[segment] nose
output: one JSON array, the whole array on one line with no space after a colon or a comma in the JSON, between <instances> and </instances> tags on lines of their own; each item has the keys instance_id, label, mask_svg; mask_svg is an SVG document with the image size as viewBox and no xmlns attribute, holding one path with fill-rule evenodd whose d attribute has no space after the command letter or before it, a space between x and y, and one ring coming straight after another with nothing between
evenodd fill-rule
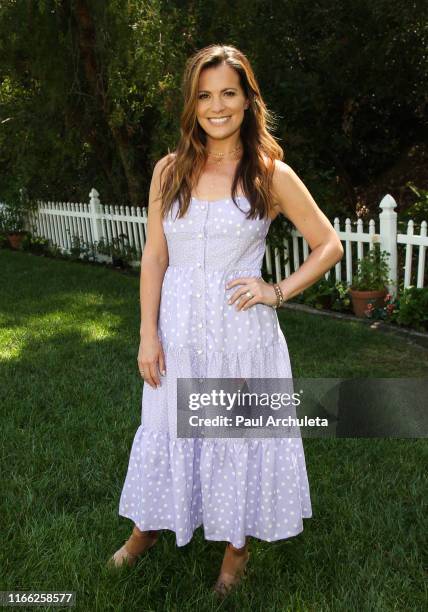
<instances>
[{"instance_id":1,"label":"nose","mask_svg":"<svg viewBox=\"0 0 428 612\"><path fill-rule=\"evenodd\" d=\"M211 111L214 112L219 112L223 110L224 108L224 103L221 98L218 98L214 97L211 106Z\"/></svg>"}]
</instances>

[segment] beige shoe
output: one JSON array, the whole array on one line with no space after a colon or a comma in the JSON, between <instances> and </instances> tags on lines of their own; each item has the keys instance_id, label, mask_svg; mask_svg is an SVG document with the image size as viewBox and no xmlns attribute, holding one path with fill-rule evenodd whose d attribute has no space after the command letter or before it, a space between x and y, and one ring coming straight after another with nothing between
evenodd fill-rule
<instances>
[{"instance_id":1,"label":"beige shoe","mask_svg":"<svg viewBox=\"0 0 428 612\"><path fill-rule=\"evenodd\" d=\"M237 549L228 542L219 575L213 589L217 596L222 598L229 594L233 587L239 583L245 571L250 555L247 543L242 549Z\"/></svg>"},{"instance_id":2,"label":"beige shoe","mask_svg":"<svg viewBox=\"0 0 428 612\"><path fill-rule=\"evenodd\" d=\"M133 531L130 537L121 548L117 550L108 562L108 567L120 567L125 564L129 566L134 566L140 556L154 545L158 539L158 531L140 531L137 526L134 526Z\"/></svg>"}]
</instances>

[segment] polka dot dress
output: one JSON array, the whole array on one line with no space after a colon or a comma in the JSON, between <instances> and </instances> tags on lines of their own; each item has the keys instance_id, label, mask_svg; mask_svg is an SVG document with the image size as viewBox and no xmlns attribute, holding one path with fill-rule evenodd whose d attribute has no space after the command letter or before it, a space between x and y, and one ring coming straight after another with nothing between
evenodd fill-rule
<instances>
[{"instance_id":1,"label":"polka dot dress","mask_svg":"<svg viewBox=\"0 0 428 612\"><path fill-rule=\"evenodd\" d=\"M270 219L245 219L251 204L241 195L235 202L230 198L213 201L192 199L186 217L176 219L177 201L163 223L169 254L169 263L162 286L158 325L158 332L166 358L166 376L160 377L161 386L156 389L147 384L143 385L141 423L134 436L126 476L119 503L119 515L129 518L142 530L171 530L175 533L177 546L184 546L190 541L196 527L203 526L205 539L228 541L238 548L244 546L246 534L269 542L294 536L303 531L303 519L313 516L303 446L301 437L279 438L177 438L177 378L203 377L218 378L232 377L291 378L292 374L287 344L279 324L276 310L264 304L257 304L242 312L226 302L238 287L225 288L226 283L235 277L260 276Z\"/></svg>"}]
</instances>

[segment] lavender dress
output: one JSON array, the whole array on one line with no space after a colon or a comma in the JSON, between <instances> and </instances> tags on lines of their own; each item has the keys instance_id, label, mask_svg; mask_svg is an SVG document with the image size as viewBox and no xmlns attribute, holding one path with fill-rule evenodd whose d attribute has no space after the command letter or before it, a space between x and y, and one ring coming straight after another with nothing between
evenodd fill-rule
<instances>
[{"instance_id":1,"label":"lavender dress","mask_svg":"<svg viewBox=\"0 0 428 612\"><path fill-rule=\"evenodd\" d=\"M226 281L243 276L260 276L270 218L247 220L244 215L251 205L244 196L238 196L236 206L231 198L204 202L193 197L185 218L175 219L178 202L174 202L172 213L162 221L169 252L169 265L164 276L157 329L166 358L166 376L160 376L161 387L155 389L144 383L142 397L142 418L133 440L128 469L119 504L119 515L129 518L142 530L168 529L175 532L177 546L186 546L198 526L203 525L205 539L228 541L238 548L244 546L246 534L268 541L293 537L303 530L303 518L311 518L312 511L302 438L177 438L177 377L223 377L291 378L292 374L286 341L279 324L276 310L264 304L257 304L244 311L238 311L226 301L238 288L225 289Z\"/></svg>"}]
</instances>

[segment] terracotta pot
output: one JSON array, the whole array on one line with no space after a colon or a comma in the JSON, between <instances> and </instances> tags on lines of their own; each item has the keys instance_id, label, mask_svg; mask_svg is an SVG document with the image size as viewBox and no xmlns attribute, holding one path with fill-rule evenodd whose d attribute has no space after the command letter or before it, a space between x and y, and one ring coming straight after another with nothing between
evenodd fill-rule
<instances>
[{"instance_id":1,"label":"terracotta pot","mask_svg":"<svg viewBox=\"0 0 428 612\"><path fill-rule=\"evenodd\" d=\"M19 250L23 239L25 235L25 233L10 233L12 234L8 234L8 239L9 243L12 248L12 249Z\"/></svg>"},{"instance_id":2,"label":"terracotta pot","mask_svg":"<svg viewBox=\"0 0 428 612\"><path fill-rule=\"evenodd\" d=\"M349 291L351 298L354 313L357 317L366 318L365 311L369 303L372 303L374 308L378 308L382 307L384 303L384 299L388 292L387 287L382 290L370 291L362 291L350 289Z\"/></svg>"}]
</instances>

